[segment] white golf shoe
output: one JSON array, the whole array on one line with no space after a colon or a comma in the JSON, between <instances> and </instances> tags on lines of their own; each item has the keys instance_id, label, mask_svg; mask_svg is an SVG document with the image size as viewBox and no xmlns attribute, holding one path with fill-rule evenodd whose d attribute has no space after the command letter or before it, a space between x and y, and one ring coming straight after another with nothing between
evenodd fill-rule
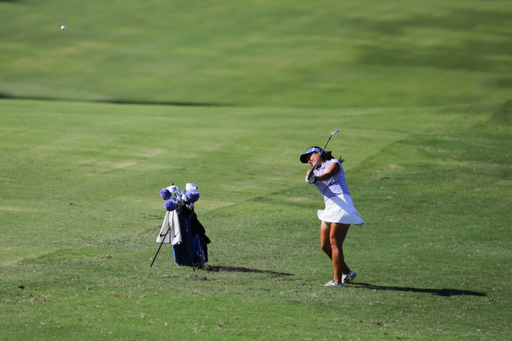
<instances>
[{"instance_id":1,"label":"white golf shoe","mask_svg":"<svg viewBox=\"0 0 512 341\"><path fill-rule=\"evenodd\" d=\"M323 286L330 286L343 287L343 283L338 283L333 280L332 280L328 282Z\"/></svg>"},{"instance_id":2,"label":"white golf shoe","mask_svg":"<svg viewBox=\"0 0 512 341\"><path fill-rule=\"evenodd\" d=\"M349 273L345 274L342 275L342 283L348 283L355 279L357 275L352 269L351 269Z\"/></svg>"}]
</instances>

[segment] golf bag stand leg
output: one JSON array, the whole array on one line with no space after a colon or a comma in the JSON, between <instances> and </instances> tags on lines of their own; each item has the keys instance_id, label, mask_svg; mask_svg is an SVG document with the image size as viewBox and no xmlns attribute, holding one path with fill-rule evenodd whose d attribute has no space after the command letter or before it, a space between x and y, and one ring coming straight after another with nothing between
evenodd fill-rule
<instances>
[{"instance_id":1,"label":"golf bag stand leg","mask_svg":"<svg viewBox=\"0 0 512 341\"><path fill-rule=\"evenodd\" d=\"M165 240L168 233L169 233L170 229L168 228L164 236L160 235L160 237L163 237L162 242L161 242L159 247L156 253L150 266L151 268L153 264L154 263L159 252Z\"/></svg>"}]
</instances>

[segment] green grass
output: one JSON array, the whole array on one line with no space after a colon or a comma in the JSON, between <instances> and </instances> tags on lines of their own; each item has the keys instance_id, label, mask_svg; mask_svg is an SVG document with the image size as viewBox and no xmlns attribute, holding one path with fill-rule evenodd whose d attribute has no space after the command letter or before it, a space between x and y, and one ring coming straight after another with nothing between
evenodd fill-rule
<instances>
[{"instance_id":1,"label":"green grass","mask_svg":"<svg viewBox=\"0 0 512 341\"><path fill-rule=\"evenodd\" d=\"M57 339L159 340L164 339L311 339L380 339L510 340L511 273L510 192L512 188L510 103L411 109L361 109L211 108L121 105L72 102L0 100L0 145L1 237L0 246L0 340ZM340 290L321 286L333 277L331 265L320 249L316 211L323 206L319 193L302 181L306 168L297 159L303 150L327 136L334 127L342 131L330 141L330 147L348 161L344 163L353 198L366 223L363 228L351 227L345 249L349 265L359 273L357 282ZM195 208L212 241L208 272L176 266L170 247L163 247L153 267L149 266L158 246L155 241L164 213L158 191L173 182L183 187L187 181L199 184L201 197Z\"/></svg>"},{"instance_id":2,"label":"green grass","mask_svg":"<svg viewBox=\"0 0 512 341\"><path fill-rule=\"evenodd\" d=\"M512 9L509 1L277 1L64 1L0 1L0 340L255 340L357 340L511 340L512 272L511 214L512 170L510 150L512 138ZM355 283L340 289L321 286L333 277L331 264L319 247L319 223L315 212L324 205L316 189L303 181L307 168L297 158L310 145L321 145L333 129L341 129L328 145L337 155L342 154L352 197L366 224L351 229L344 248L349 265L359 274ZM201 197L195 209L211 240L209 268L205 271L176 266L170 247L163 247L153 267L149 267L158 247L155 240L165 214L158 191L174 182L182 188L188 182L199 184Z\"/></svg>"},{"instance_id":3,"label":"green grass","mask_svg":"<svg viewBox=\"0 0 512 341\"><path fill-rule=\"evenodd\" d=\"M509 1L402 1L289 1L187 1L169 0L88 2L55 0L43 1L0 1L0 95L27 98L50 98L104 101L167 102L269 107L410 107L499 102L509 100L512 88L512 9ZM67 25L65 32L60 30L61 25Z\"/></svg>"}]
</instances>

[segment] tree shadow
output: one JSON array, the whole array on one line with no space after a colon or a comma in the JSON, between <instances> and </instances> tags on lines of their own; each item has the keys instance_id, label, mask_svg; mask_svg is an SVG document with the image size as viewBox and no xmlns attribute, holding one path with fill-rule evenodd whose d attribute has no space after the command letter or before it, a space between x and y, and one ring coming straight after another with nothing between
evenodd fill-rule
<instances>
[{"instance_id":1,"label":"tree shadow","mask_svg":"<svg viewBox=\"0 0 512 341\"><path fill-rule=\"evenodd\" d=\"M217 266L207 265L204 270L206 271L213 272L218 272L222 271L231 272L251 273L255 273L268 274L282 276L294 276L293 274L268 270L264 270L254 269L243 267L221 266Z\"/></svg>"},{"instance_id":2,"label":"tree shadow","mask_svg":"<svg viewBox=\"0 0 512 341\"><path fill-rule=\"evenodd\" d=\"M352 283L349 285L353 286L367 289L378 290L387 290L408 292L423 293L432 294L445 297L454 296L460 296L464 295L469 296L487 296L487 294L483 292L478 292L469 290L449 289L444 288L442 289L424 289L408 287L381 286L365 283Z\"/></svg>"},{"instance_id":3,"label":"tree shadow","mask_svg":"<svg viewBox=\"0 0 512 341\"><path fill-rule=\"evenodd\" d=\"M93 100L67 99L47 97L29 96L14 96L3 93L0 93L0 99L27 100L54 101L82 102L101 103L113 104L130 105L151 105L174 106L188 106L207 107L228 106L232 106L229 104L213 103L191 102L169 101L146 101L124 100ZM2 2L7 0L0 0ZM15 1L17 0L10 0Z\"/></svg>"}]
</instances>

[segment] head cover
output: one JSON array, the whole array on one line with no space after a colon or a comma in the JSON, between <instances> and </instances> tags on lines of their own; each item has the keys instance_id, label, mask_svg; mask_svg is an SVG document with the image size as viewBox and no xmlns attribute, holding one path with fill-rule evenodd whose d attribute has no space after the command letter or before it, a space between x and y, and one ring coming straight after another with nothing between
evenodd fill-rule
<instances>
[{"instance_id":1,"label":"head cover","mask_svg":"<svg viewBox=\"0 0 512 341\"><path fill-rule=\"evenodd\" d=\"M171 198L171 199L165 202L164 203L163 205L166 210L169 211L174 211L176 208L176 198Z\"/></svg>"},{"instance_id":2,"label":"head cover","mask_svg":"<svg viewBox=\"0 0 512 341\"><path fill-rule=\"evenodd\" d=\"M191 183L187 183L186 186L186 191L189 192L197 192L199 188L196 184Z\"/></svg>"},{"instance_id":3,"label":"head cover","mask_svg":"<svg viewBox=\"0 0 512 341\"><path fill-rule=\"evenodd\" d=\"M172 193L168 190L170 189L165 188L160 191L160 195L163 200L168 200L172 197Z\"/></svg>"},{"instance_id":4,"label":"head cover","mask_svg":"<svg viewBox=\"0 0 512 341\"><path fill-rule=\"evenodd\" d=\"M314 152L320 152L323 154L324 154L323 150L321 148L317 147L313 147L309 149L308 149L306 153L302 154L301 153L300 160L303 163L307 163L309 159L309 155Z\"/></svg>"},{"instance_id":5,"label":"head cover","mask_svg":"<svg viewBox=\"0 0 512 341\"><path fill-rule=\"evenodd\" d=\"M187 192L184 196L184 201L186 201L188 203L193 203L197 201L199 199L200 195L198 192Z\"/></svg>"},{"instance_id":6,"label":"head cover","mask_svg":"<svg viewBox=\"0 0 512 341\"><path fill-rule=\"evenodd\" d=\"M177 186L173 185L166 188L172 193L175 194L180 192L180 190Z\"/></svg>"}]
</instances>

